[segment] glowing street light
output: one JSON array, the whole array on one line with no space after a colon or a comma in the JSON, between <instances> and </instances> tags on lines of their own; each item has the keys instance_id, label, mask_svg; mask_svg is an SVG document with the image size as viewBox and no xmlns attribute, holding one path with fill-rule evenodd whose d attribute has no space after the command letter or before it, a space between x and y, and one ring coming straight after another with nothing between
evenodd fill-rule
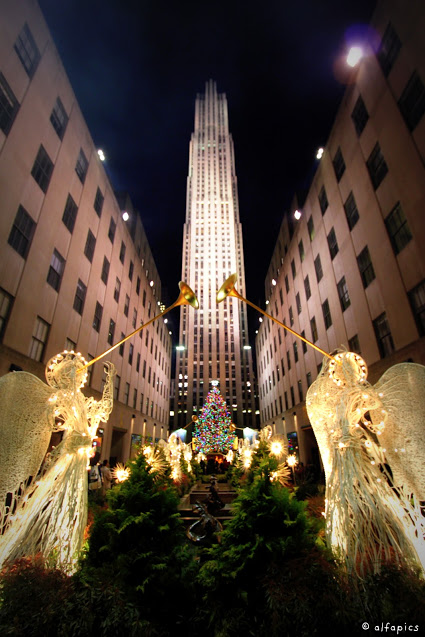
<instances>
[{"instance_id":1,"label":"glowing street light","mask_svg":"<svg viewBox=\"0 0 425 637\"><path fill-rule=\"evenodd\" d=\"M354 47L351 47L347 56L346 63L351 67L355 67L359 62L363 56L363 51L361 47L357 46L352 46Z\"/></svg>"},{"instance_id":2,"label":"glowing street light","mask_svg":"<svg viewBox=\"0 0 425 637\"><path fill-rule=\"evenodd\" d=\"M296 220L299 220L301 218L302 214L298 209L294 211L294 216Z\"/></svg>"},{"instance_id":3,"label":"glowing street light","mask_svg":"<svg viewBox=\"0 0 425 637\"><path fill-rule=\"evenodd\" d=\"M129 213L127 211L123 211L122 213L122 217L124 221L128 221L129 217Z\"/></svg>"},{"instance_id":4,"label":"glowing street light","mask_svg":"<svg viewBox=\"0 0 425 637\"><path fill-rule=\"evenodd\" d=\"M98 149L98 151L97 151L100 161L104 162L106 158L102 149Z\"/></svg>"},{"instance_id":5,"label":"glowing street light","mask_svg":"<svg viewBox=\"0 0 425 637\"><path fill-rule=\"evenodd\" d=\"M317 149L316 157L317 159L321 159L323 155L324 151L325 150L321 147Z\"/></svg>"},{"instance_id":6,"label":"glowing street light","mask_svg":"<svg viewBox=\"0 0 425 637\"><path fill-rule=\"evenodd\" d=\"M179 351L184 351L186 349L184 345L178 345L177 347L176 345L176 350Z\"/></svg>"}]
</instances>

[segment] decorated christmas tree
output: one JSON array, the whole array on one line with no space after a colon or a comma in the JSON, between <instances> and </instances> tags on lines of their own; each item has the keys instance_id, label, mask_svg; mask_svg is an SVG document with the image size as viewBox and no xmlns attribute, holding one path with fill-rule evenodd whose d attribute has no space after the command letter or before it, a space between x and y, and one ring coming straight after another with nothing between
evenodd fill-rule
<instances>
[{"instance_id":1,"label":"decorated christmas tree","mask_svg":"<svg viewBox=\"0 0 425 637\"><path fill-rule=\"evenodd\" d=\"M231 422L230 414L226 407L226 404L217 386L213 386L207 397L196 425L193 437L195 451L206 453L226 453L232 448L235 437L234 428Z\"/></svg>"}]
</instances>

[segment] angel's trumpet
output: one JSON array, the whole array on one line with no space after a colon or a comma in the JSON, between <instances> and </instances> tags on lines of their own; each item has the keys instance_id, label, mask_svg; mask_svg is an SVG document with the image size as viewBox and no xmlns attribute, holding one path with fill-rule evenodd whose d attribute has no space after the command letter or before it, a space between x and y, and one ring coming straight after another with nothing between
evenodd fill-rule
<instances>
[{"instance_id":1,"label":"angel's trumpet","mask_svg":"<svg viewBox=\"0 0 425 637\"><path fill-rule=\"evenodd\" d=\"M171 310L180 305L189 305L196 309L199 309L199 303L195 294L189 286L185 282L181 281L179 284L180 293L176 301L162 312L143 324L138 328L101 354L91 360L83 367L78 370L78 374L105 356L124 343L153 322L163 316Z\"/></svg>"},{"instance_id":2,"label":"angel's trumpet","mask_svg":"<svg viewBox=\"0 0 425 637\"><path fill-rule=\"evenodd\" d=\"M296 332L279 321L245 298L236 290L235 286L237 279L237 274L231 274L225 281L217 293L216 299L218 303L222 301L229 296L232 296L239 299L252 307L265 316L279 325L292 334L324 355L331 359L334 359L331 355L320 348Z\"/></svg>"}]
</instances>

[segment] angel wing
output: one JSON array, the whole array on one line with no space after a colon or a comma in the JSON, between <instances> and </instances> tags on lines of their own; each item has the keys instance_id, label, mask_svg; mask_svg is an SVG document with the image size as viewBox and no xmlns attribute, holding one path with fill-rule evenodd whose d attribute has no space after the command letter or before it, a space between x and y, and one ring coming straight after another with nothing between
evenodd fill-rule
<instances>
[{"instance_id":1,"label":"angel wing","mask_svg":"<svg viewBox=\"0 0 425 637\"><path fill-rule=\"evenodd\" d=\"M16 507L17 502L24 489L29 478L37 475L46 452L54 425L54 406L48 401L54 390L32 374L25 372L12 372L0 378L0 531L5 529L9 515Z\"/></svg>"},{"instance_id":2,"label":"angel wing","mask_svg":"<svg viewBox=\"0 0 425 637\"><path fill-rule=\"evenodd\" d=\"M413 363L401 363L393 366L386 371L374 387L381 397L382 402L387 413L387 418L385 426L380 437L380 443L385 449L385 453L392 472L395 485L403 488L406 495L413 494L417 503L425 500L425 366ZM372 422L377 423L382 419L382 411L371 411Z\"/></svg>"}]
</instances>

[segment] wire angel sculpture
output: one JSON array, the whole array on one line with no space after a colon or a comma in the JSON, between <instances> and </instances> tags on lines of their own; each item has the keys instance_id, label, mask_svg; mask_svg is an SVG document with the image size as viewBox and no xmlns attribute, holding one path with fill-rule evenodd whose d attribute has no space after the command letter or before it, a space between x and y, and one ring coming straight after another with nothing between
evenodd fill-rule
<instances>
[{"instance_id":1,"label":"wire angel sculpture","mask_svg":"<svg viewBox=\"0 0 425 637\"><path fill-rule=\"evenodd\" d=\"M20 557L41 553L48 564L70 573L74 570L82 544L87 518L87 463L92 451L92 442L101 421L106 422L112 410L114 368L110 363L105 364L106 379L102 400L84 397L81 390L88 376L81 371L85 364L84 358L79 354L65 352L52 358L46 366L47 385L27 372L15 372L0 379L0 507L0 567ZM40 470L53 429L64 430L63 439ZM34 479L28 483L29 476Z\"/></svg>"},{"instance_id":2,"label":"wire angel sculpture","mask_svg":"<svg viewBox=\"0 0 425 637\"><path fill-rule=\"evenodd\" d=\"M306 398L307 411L320 449L326 477L326 532L327 540L337 558L344 562L348 572L362 576L369 568L378 573L383 562L393 559L398 563L425 570L424 524L418 502L414 503L408 498L401 482L394 488L388 462L389 455L381 440L391 438L391 428L398 422L401 427L406 425L404 416L405 404L399 392L396 396L397 384L405 380L406 370L404 365L397 365L390 369L374 387L367 382L367 368L360 356L351 352L339 352L331 359L325 359L320 373L309 389ZM416 397L422 391L425 368L416 364L413 372ZM421 411L413 414L409 425L415 423L418 427L425 408L422 403ZM400 451L405 463L410 463L402 445ZM409 426L405 428L405 438L409 435ZM422 457L425 452L422 441Z\"/></svg>"}]
</instances>

